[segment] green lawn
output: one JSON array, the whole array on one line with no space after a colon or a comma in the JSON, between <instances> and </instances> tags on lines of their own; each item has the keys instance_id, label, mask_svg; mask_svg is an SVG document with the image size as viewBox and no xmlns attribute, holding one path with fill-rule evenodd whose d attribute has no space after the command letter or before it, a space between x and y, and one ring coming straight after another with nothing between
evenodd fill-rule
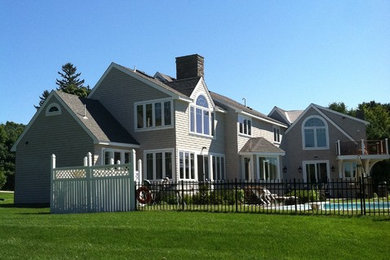
<instances>
[{"instance_id":1,"label":"green lawn","mask_svg":"<svg viewBox=\"0 0 390 260\"><path fill-rule=\"evenodd\" d=\"M0 204L0 259L19 258L73 259L78 258L121 259L185 259L190 258L203 259L207 258L230 259L373 259L388 259L390 252L390 218L323 216L309 216L219 213L157 211L141 212L84 214L51 215L48 208L17 208L12 206L13 200L12 195L0 193L0 198L5 198Z\"/></svg>"}]
</instances>

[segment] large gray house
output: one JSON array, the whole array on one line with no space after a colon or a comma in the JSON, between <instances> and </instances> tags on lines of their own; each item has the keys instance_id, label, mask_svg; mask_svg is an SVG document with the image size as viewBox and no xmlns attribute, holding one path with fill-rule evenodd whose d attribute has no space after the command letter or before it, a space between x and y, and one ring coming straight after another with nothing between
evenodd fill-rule
<instances>
[{"instance_id":1,"label":"large gray house","mask_svg":"<svg viewBox=\"0 0 390 260\"><path fill-rule=\"evenodd\" d=\"M209 91L204 79L204 58L196 54L176 58L176 78L158 72L153 76L113 63L106 70L88 97L82 98L54 90L32 119L13 147L16 152L15 203L49 203L50 183L50 155L57 154L57 166L79 166L88 152L92 152L94 164L108 164L119 161L126 164L130 159L130 150L135 149L137 158L143 161L142 178L155 180L167 177L176 180L202 180L241 179L272 180L298 178L307 181L320 181L331 178L356 178L359 174L368 173L375 162L389 158L387 141L367 142L365 131L367 122L312 104L304 111L287 111L275 107L268 116L222 95Z\"/></svg>"}]
</instances>

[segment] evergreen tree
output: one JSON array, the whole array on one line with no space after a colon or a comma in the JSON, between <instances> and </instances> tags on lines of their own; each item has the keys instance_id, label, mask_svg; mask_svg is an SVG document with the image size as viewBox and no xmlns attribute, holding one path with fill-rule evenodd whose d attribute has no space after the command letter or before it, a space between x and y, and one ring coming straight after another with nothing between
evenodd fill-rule
<instances>
[{"instance_id":1,"label":"evergreen tree","mask_svg":"<svg viewBox=\"0 0 390 260\"><path fill-rule=\"evenodd\" d=\"M46 100L47 98L50 94L51 93L47 90L44 90L44 91L40 97L39 96L40 100L40 101L38 105L36 106L34 105L35 108L38 109L41 107Z\"/></svg>"}]
</instances>

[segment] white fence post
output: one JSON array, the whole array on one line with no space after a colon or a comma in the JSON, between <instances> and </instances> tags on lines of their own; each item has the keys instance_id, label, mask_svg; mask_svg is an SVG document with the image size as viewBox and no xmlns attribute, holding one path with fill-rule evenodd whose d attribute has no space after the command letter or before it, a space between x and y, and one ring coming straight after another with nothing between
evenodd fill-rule
<instances>
[{"instance_id":1,"label":"white fence post","mask_svg":"<svg viewBox=\"0 0 390 260\"><path fill-rule=\"evenodd\" d=\"M93 165L92 160L92 156L91 152L88 152L87 157L88 155L88 166L91 167Z\"/></svg>"},{"instance_id":2,"label":"white fence post","mask_svg":"<svg viewBox=\"0 0 390 260\"><path fill-rule=\"evenodd\" d=\"M53 184L53 180L55 177L55 171L54 171L56 167L56 158L55 154L52 154L51 157L51 172L50 181L51 179L50 185L51 189L50 190L50 204L51 212L52 212L54 207L53 206L53 199L55 190L54 189Z\"/></svg>"},{"instance_id":3,"label":"white fence post","mask_svg":"<svg viewBox=\"0 0 390 260\"><path fill-rule=\"evenodd\" d=\"M140 158L138 161L138 172L139 182L141 183L143 181L143 177L141 176L143 176L142 167L142 161Z\"/></svg>"},{"instance_id":4,"label":"white fence post","mask_svg":"<svg viewBox=\"0 0 390 260\"><path fill-rule=\"evenodd\" d=\"M84 167L88 166L88 157L86 156L85 155L83 163Z\"/></svg>"}]
</instances>

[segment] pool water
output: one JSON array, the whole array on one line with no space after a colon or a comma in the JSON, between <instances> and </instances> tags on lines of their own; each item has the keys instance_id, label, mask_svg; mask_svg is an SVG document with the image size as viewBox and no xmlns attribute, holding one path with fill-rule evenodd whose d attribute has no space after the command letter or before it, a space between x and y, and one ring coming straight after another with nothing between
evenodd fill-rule
<instances>
[{"instance_id":1,"label":"pool water","mask_svg":"<svg viewBox=\"0 0 390 260\"><path fill-rule=\"evenodd\" d=\"M361 204L359 200L358 202L340 203L326 203L323 205L323 209L326 210L361 210ZM366 202L365 204L366 210L386 210L390 209L390 201L378 201L376 202Z\"/></svg>"}]
</instances>

